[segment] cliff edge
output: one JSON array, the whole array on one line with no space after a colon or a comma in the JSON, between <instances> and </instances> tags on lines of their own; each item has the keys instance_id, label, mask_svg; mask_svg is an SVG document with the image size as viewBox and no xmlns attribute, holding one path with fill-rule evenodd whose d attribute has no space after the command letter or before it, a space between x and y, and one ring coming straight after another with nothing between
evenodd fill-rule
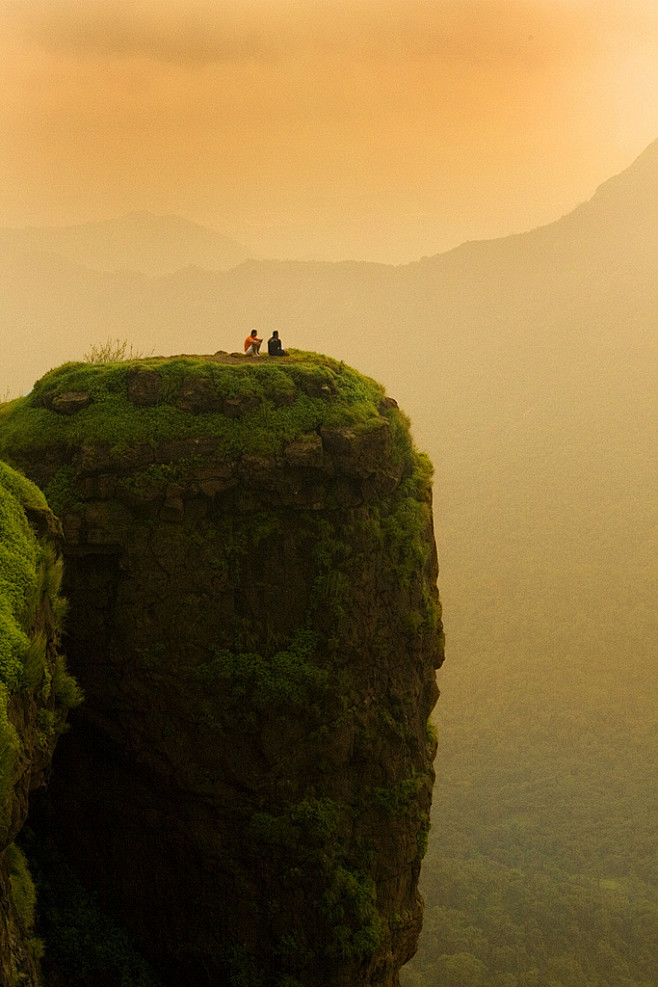
<instances>
[{"instance_id":1,"label":"cliff edge","mask_svg":"<svg viewBox=\"0 0 658 987\"><path fill-rule=\"evenodd\" d=\"M0 453L40 485L63 524L69 662L87 697L58 751L47 806L49 830L85 880L139 941L164 984L288 987L392 986L415 949L423 911L416 884L428 833L435 741L427 720L437 697L435 671L443 656L431 507L431 468L413 448L406 419L379 385L336 361L308 353L283 360L183 357L98 365L69 364L45 376L27 397L11 404L0 424Z\"/></svg>"},{"instance_id":2,"label":"cliff edge","mask_svg":"<svg viewBox=\"0 0 658 987\"><path fill-rule=\"evenodd\" d=\"M31 792L45 784L57 738L64 731L67 709L80 703L81 692L66 669L65 660L58 647L65 604L60 594L62 567L57 545L61 531L40 490L22 476L0 461L0 982L8 987L15 984L38 985L41 945L34 933L35 890L24 855L14 842L26 820Z\"/></svg>"}]
</instances>

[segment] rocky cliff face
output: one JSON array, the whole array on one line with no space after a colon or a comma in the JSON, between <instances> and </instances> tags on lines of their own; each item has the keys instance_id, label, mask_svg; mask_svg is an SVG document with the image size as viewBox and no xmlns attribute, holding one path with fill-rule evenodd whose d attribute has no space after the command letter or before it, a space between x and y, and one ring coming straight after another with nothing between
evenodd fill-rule
<instances>
[{"instance_id":1,"label":"rocky cliff face","mask_svg":"<svg viewBox=\"0 0 658 987\"><path fill-rule=\"evenodd\" d=\"M85 878L143 946L165 984L306 987L398 984L398 969L413 954L423 914L416 884L428 829L435 745L427 720L437 697L434 671L443 654L428 463L413 450L405 419L379 386L334 361L308 355L284 361L182 358L106 366L69 365L49 375L6 418L0 429L0 448L46 491L64 526L69 661L88 697L58 754L48 801L49 827Z\"/></svg>"},{"instance_id":2,"label":"rocky cliff face","mask_svg":"<svg viewBox=\"0 0 658 987\"><path fill-rule=\"evenodd\" d=\"M67 670L58 649L59 629L64 607L60 594L61 564L56 545L62 533L41 492L21 476L0 462L0 982L8 987L39 984L39 944L34 935L34 886L23 854L14 843L27 817L30 793L44 784L57 738L64 728L67 707L77 704L82 696Z\"/></svg>"}]
</instances>

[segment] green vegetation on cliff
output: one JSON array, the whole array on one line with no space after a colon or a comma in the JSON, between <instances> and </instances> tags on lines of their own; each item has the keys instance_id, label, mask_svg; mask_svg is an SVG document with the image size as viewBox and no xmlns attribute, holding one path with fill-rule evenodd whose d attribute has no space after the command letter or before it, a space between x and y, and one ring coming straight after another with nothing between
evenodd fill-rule
<instances>
[{"instance_id":1,"label":"green vegetation on cliff","mask_svg":"<svg viewBox=\"0 0 658 987\"><path fill-rule=\"evenodd\" d=\"M25 504L46 507L45 498L35 486L4 464L0 462L0 679L7 690L11 691L18 687L29 645L28 631L35 614L40 550L35 533L28 523L24 510Z\"/></svg>"},{"instance_id":2,"label":"green vegetation on cliff","mask_svg":"<svg viewBox=\"0 0 658 987\"><path fill-rule=\"evenodd\" d=\"M159 982L144 959L139 954L126 931L120 927L103 911L94 895L85 889L71 868L47 839L37 837L28 824L20 838L34 875L34 883L26 867L26 858L18 848L12 848L12 860L17 859L12 871L12 885L17 884L19 901L25 913L34 912L36 895L38 894L38 931L43 940L44 955L42 966L43 984L77 985L106 984L118 987L159 987Z\"/></svg>"},{"instance_id":3,"label":"green vegetation on cliff","mask_svg":"<svg viewBox=\"0 0 658 987\"><path fill-rule=\"evenodd\" d=\"M75 782L75 793L60 799L62 838L108 899L120 897L122 915L163 969L168 964L153 944L167 939L179 982L209 970L210 981L245 987L352 984L357 970L394 971L412 954L422 915L415 887L427 842L435 744L426 723L437 694L434 669L441 661L442 641L431 511L431 466L413 447L407 420L380 385L334 359L298 353L285 361L182 357L103 364L69 364L44 376L30 394L6 407L0 421L0 451L39 482L62 521L65 540L71 662L88 696L80 721L80 752L75 755L76 730L66 748L79 760L60 784L88 770L87 753L98 742L108 775ZM133 817L149 819L162 852L130 860ZM116 801L119 818L98 817L97 785ZM153 886L170 888L174 901L139 900ZM189 847L178 837L181 795L186 808ZM142 775L157 783L157 805L142 788ZM134 868L154 868L135 889Z\"/></svg>"},{"instance_id":4,"label":"green vegetation on cliff","mask_svg":"<svg viewBox=\"0 0 658 987\"><path fill-rule=\"evenodd\" d=\"M9 718L8 707L10 697L15 691L39 689L44 701L52 694L60 708L78 705L81 695L74 680L67 672L63 656L57 654L51 671L46 666L47 639L42 611L47 607L55 634L59 634L66 607L60 594L62 573L61 562L49 542L40 539L26 517L26 510L43 515L48 511L44 496L35 485L4 463L0 462L0 777L1 815L13 781L13 773L20 746L20 740ZM37 726L45 734L44 741L61 727L62 716L44 706L39 712Z\"/></svg>"},{"instance_id":5,"label":"green vegetation on cliff","mask_svg":"<svg viewBox=\"0 0 658 987\"><path fill-rule=\"evenodd\" d=\"M0 456L11 462L21 462L28 453L41 449L47 458L61 460L45 491L54 512L70 505L72 474L67 455L83 446L107 446L109 463L120 463L128 447L141 446L140 454L148 460L149 451L170 440L198 439L201 451L204 440L217 442L226 458L282 456L287 445L299 441L296 457L313 456L312 438L322 428L350 428L361 434L381 428L383 412L395 437L394 454L401 458L411 451L407 420L396 407L385 406L384 390L379 384L338 361L318 354L298 352L284 361L189 357L153 358L104 364L68 363L48 373L35 384L31 394L0 406ZM138 479L124 480L124 484L174 483L190 465L190 457L182 461L145 463Z\"/></svg>"},{"instance_id":6,"label":"green vegetation on cliff","mask_svg":"<svg viewBox=\"0 0 658 987\"><path fill-rule=\"evenodd\" d=\"M64 657L57 651L65 604L60 594L63 567L52 542L58 528L41 491L33 483L0 461L0 885L3 889L0 919L0 978L5 984L33 983L42 945L33 935L35 916L35 892L25 857L13 842L26 818L29 791L39 784L39 775L48 767L57 736L64 730L67 709L80 703L82 693L66 668Z\"/></svg>"},{"instance_id":7,"label":"green vegetation on cliff","mask_svg":"<svg viewBox=\"0 0 658 987\"><path fill-rule=\"evenodd\" d=\"M156 443L176 436L219 437L226 453L273 454L281 451L284 444L324 426L373 427L375 410L384 397L382 386L332 358L300 352L283 363L266 360L225 362L220 358L183 357L166 359L156 358L104 364L68 363L48 373L35 384L31 394L0 407L0 451L29 447L47 449L61 445L109 443L118 457L128 443ZM48 411L59 408L70 395L88 395L89 403L72 416L66 410L55 416ZM126 401L126 390L133 395L133 400Z\"/></svg>"}]
</instances>

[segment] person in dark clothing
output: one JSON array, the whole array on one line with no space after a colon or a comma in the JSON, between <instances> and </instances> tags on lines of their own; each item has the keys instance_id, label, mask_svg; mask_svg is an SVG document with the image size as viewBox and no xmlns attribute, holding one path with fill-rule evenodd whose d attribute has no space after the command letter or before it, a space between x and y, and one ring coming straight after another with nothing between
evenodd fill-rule
<instances>
[{"instance_id":1,"label":"person in dark clothing","mask_svg":"<svg viewBox=\"0 0 658 987\"><path fill-rule=\"evenodd\" d=\"M271 337L268 341L268 354L271 356L283 356L287 355L287 351L283 350L281 341L279 337L278 331L274 330Z\"/></svg>"}]
</instances>

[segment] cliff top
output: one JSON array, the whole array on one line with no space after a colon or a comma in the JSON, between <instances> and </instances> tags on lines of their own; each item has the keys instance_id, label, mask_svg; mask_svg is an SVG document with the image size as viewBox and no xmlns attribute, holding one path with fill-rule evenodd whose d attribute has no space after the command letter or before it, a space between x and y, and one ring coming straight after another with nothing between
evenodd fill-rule
<instances>
[{"instance_id":1,"label":"cliff top","mask_svg":"<svg viewBox=\"0 0 658 987\"><path fill-rule=\"evenodd\" d=\"M368 430L381 424L383 414L390 418L397 406L385 396L382 386L333 358L298 351L283 359L253 359L232 355L155 357L110 363L68 363L45 374L25 397L0 405L0 452L80 444L106 443L115 448L131 443L163 441L176 436L218 437L226 454L277 454L284 444L323 427Z\"/></svg>"}]
</instances>

